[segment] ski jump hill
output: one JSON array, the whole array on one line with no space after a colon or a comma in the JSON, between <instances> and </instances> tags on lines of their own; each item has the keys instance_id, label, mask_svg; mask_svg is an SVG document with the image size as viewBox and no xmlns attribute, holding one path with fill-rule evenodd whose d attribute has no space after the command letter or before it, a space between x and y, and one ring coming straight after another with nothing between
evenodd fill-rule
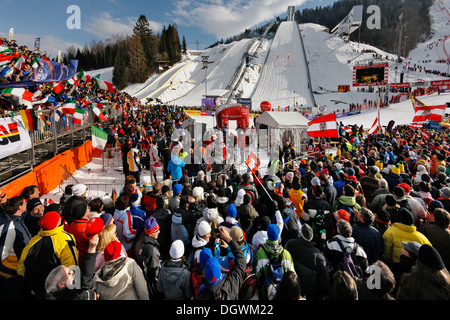
<instances>
[{"instance_id":1,"label":"ski jump hill","mask_svg":"<svg viewBox=\"0 0 450 320\"><path fill-rule=\"evenodd\" d=\"M288 105L309 106L315 106L314 98L311 89L311 84L307 61L301 35L298 24L294 21L287 21L281 23L270 48L257 85L251 97L253 105L258 106L264 101L269 101L274 107L278 105L284 106Z\"/></svg>"}]
</instances>

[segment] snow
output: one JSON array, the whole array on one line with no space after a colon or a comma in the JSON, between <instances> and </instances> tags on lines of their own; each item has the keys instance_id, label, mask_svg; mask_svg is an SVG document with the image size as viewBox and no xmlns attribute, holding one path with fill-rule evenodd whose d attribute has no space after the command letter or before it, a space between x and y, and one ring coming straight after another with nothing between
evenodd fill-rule
<instances>
[{"instance_id":1,"label":"snow","mask_svg":"<svg viewBox=\"0 0 450 320\"><path fill-rule=\"evenodd\" d=\"M326 113L349 108L350 103L361 103L365 100L378 101L378 93L359 92L352 85L353 68L356 64L371 61L389 63L389 82L398 82L400 72L404 66L396 62L397 55L388 53L366 44L345 41L331 34L322 26L310 23L297 26L303 37L303 43L294 22L283 22L273 39L246 39L228 44L222 44L203 51L192 51L185 55L182 61L167 71L149 78L145 83L129 85L124 91L135 96L146 103L147 98L159 99L164 103L182 106L201 106L201 99L208 92L226 92L225 99L233 92L243 98L252 98L252 109L259 110L260 101L268 100L274 106L292 106L294 102L311 106L314 99L317 106L326 106ZM431 10L433 32L430 38L426 39L410 52L405 62L441 72L448 72L448 65L435 62L447 58L450 51L449 33L450 15L450 0L436 0ZM89 184L105 184L105 189L99 193L111 193L111 184L118 184L116 192L123 183L123 176L120 162L103 164L101 159L94 159L91 163L75 172L73 176L78 182ZM394 120L396 125L405 125L412 121L414 114L411 101L408 100L380 109L380 121L383 126L387 126L390 120ZM337 118L347 125L362 125L366 129L370 128L378 115L377 110L373 109L354 116ZM431 80L447 79L438 75L409 70L404 72L405 81L412 82L418 79ZM427 105L444 104L450 102L450 94L441 93L417 97ZM88 72L92 77L100 72L102 80L112 81L112 67ZM62 194L58 187L48 195L56 202ZM351 92L338 93L338 85L351 85ZM315 95L312 99L308 86L306 66L311 76L311 88ZM209 62L207 69L203 69L202 57L207 57ZM207 122L209 127L215 120L210 118L197 121ZM250 66L245 66L245 56L251 57ZM261 155L263 166L267 164L267 159ZM307 66L304 60L302 44L307 58ZM374 58L374 51L379 56ZM149 173L144 171L142 176Z\"/></svg>"}]
</instances>

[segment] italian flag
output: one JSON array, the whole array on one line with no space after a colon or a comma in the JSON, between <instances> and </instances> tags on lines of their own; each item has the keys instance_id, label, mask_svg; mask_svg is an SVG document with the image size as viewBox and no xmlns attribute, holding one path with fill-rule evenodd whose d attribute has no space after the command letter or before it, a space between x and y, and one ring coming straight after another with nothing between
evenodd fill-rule
<instances>
[{"instance_id":1,"label":"italian flag","mask_svg":"<svg viewBox=\"0 0 450 320\"><path fill-rule=\"evenodd\" d=\"M25 67L25 61L24 57L20 54L14 66L15 69L20 70L24 69Z\"/></svg>"},{"instance_id":2,"label":"italian flag","mask_svg":"<svg viewBox=\"0 0 450 320\"><path fill-rule=\"evenodd\" d=\"M113 84L99 79L96 79L95 84L97 89L106 90L111 92L115 92L115 89Z\"/></svg>"},{"instance_id":3,"label":"italian flag","mask_svg":"<svg viewBox=\"0 0 450 320\"><path fill-rule=\"evenodd\" d=\"M100 109L95 106L93 106L93 111L97 117L101 119L103 122L107 120L106 119L102 112L101 113Z\"/></svg>"},{"instance_id":4,"label":"italian flag","mask_svg":"<svg viewBox=\"0 0 450 320\"><path fill-rule=\"evenodd\" d=\"M65 114L75 114L76 106L76 102L74 101L70 101L66 103L61 107L61 111Z\"/></svg>"},{"instance_id":5,"label":"italian flag","mask_svg":"<svg viewBox=\"0 0 450 320\"><path fill-rule=\"evenodd\" d=\"M4 45L0 45L0 53L11 53L12 51L9 47Z\"/></svg>"},{"instance_id":6,"label":"italian flag","mask_svg":"<svg viewBox=\"0 0 450 320\"><path fill-rule=\"evenodd\" d=\"M74 117L74 123L77 124L82 124L83 120L83 116L85 112L84 110L80 108L76 108L75 110Z\"/></svg>"},{"instance_id":7,"label":"italian flag","mask_svg":"<svg viewBox=\"0 0 450 320\"><path fill-rule=\"evenodd\" d=\"M64 89L65 85L65 81L61 82L59 82L53 83L53 92L56 94L58 94Z\"/></svg>"},{"instance_id":8,"label":"italian flag","mask_svg":"<svg viewBox=\"0 0 450 320\"><path fill-rule=\"evenodd\" d=\"M8 93L14 96L17 96L22 99L27 101L32 102L33 100L33 93L23 88L10 88L6 89L0 91L3 93Z\"/></svg>"},{"instance_id":9,"label":"italian flag","mask_svg":"<svg viewBox=\"0 0 450 320\"><path fill-rule=\"evenodd\" d=\"M14 57L13 55L5 55L0 53L0 66L2 66L10 63L11 61Z\"/></svg>"},{"instance_id":10,"label":"italian flag","mask_svg":"<svg viewBox=\"0 0 450 320\"><path fill-rule=\"evenodd\" d=\"M92 139L92 156L96 158L100 158L103 151L106 145L108 137L108 134L99 128L93 125L91 125Z\"/></svg>"}]
</instances>

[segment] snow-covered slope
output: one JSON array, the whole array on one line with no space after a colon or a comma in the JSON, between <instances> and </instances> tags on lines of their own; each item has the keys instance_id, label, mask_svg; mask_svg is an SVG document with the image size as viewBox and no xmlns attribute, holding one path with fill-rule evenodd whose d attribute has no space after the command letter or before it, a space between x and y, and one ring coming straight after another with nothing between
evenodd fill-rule
<instances>
[{"instance_id":1,"label":"snow-covered slope","mask_svg":"<svg viewBox=\"0 0 450 320\"><path fill-rule=\"evenodd\" d=\"M391 54L369 45L344 40L331 34L322 26L310 23L297 25L293 22L282 22L274 39L246 39L227 44L218 45L212 48L186 56L184 60L164 73L150 78L145 84L131 85L125 91L143 100L149 97L160 100L164 103L182 106L201 106L201 100L204 95L223 95L225 101L233 93L230 103L238 97L252 99L252 108L257 111L261 102L267 100L274 106L283 107L297 105L325 107L326 112L348 109L350 104L358 104L364 101L375 101L379 99L376 92L361 91L352 86L353 67L358 64L373 62L389 62L389 82L400 82L400 73L404 72L404 81L413 82L418 79L431 80L447 79L437 74L425 73L425 69L448 72L448 65L441 62L447 59L450 52L450 0L436 0L430 11L433 33L430 38L411 51L404 63L397 63L397 54ZM352 91L344 93L338 92L338 85L350 85ZM315 96L311 97L308 85L308 68L311 79L311 87ZM203 68L202 57L208 56L208 69ZM307 68L304 61L301 39L303 42L307 63ZM249 65L244 66L245 56L251 57ZM407 66L422 66L413 70ZM391 111L400 105L392 105ZM302 37L299 36L299 27Z\"/></svg>"}]
</instances>

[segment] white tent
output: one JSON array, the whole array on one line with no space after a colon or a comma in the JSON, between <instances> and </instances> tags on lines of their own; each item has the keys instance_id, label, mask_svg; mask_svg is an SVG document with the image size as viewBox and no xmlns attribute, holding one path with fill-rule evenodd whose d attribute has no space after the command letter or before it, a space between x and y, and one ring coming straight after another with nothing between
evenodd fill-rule
<instances>
[{"instance_id":1,"label":"white tent","mask_svg":"<svg viewBox=\"0 0 450 320\"><path fill-rule=\"evenodd\" d=\"M267 111L259 115L255 120L255 127L257 131L260 147L264 147L266 143L273 148L277 148L278 146L283 145L285 141L289 141L300 151L301 142L306 142L308 136L307 132L309 120L298 112L279 112Z\"/></svg>"}]
</instances>

